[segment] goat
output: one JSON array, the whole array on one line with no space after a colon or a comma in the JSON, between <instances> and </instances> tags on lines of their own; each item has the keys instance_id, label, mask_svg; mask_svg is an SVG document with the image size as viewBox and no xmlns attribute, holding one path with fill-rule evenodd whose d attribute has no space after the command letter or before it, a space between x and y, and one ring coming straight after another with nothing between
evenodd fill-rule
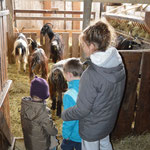
<instances>
[{"instance_id":1,"label":"goat","mask_svg":"<svg viewBox=\"0 0 150 150\"><path fill-rule=\"evenodd\" d=\"M69 59L64 59L66 60L62 60L58 62L51 67L51 70L48 78L48 82L50 90L50 95L52 102L52 104L51 109L54 110L56 109L56 105L57 106L56 115L60 117L61 113L62 99L62 93L66 91L68 87L67 85L67 81L65 79L63 75L63 67L64 63Z\"/></svg>"},{"instance_id":2,"label":"goat","mask_svg":"<svg viewBox=\"0 0 150 150\"><path fill-rule=\"evenodd\" d=\"M28 42L24 34L23 33L19 33L18 31L19 34L14 43L13 55L14 55L16 59L17 69L18 67L18 72L20 72L20 62L24 63L23 64L24 73L26 71L26 67L28 55L29 55ZM22 28L21 32L22 32L23 28Z\"/></svg>"},{"instance_id":3,"label":"goat","mask_svg":"<svg viewBox=\"0 0 150 150\"><path fill-rule=\"evenodd\" d=\"M140 49L142 44L142 41L137 37L133 38L135 39L126 38L123 36L121 35L117 37L117 44L116 48L119 50L127 50Z\"/></svg>"},{"instance_id":4,"label":"goat","mask_svg":"<svg viewBox=\"0 0 150 150\"><path fill-rule=\"evenodd\" d=\"M48 70L48 59L43 49L42 48L38 48L38 45L36 41L34 40L30 40L32 41L31 44L32 50L30 55L29 56L29 60L28 58L29 64L29 75L30 81L32 80L33 76L41 72L41 77L47 80Z\"/></svg>"},{"instance_id":5,"label":"goat","mask_svg":"<svg viewBox=\"0 0 150 150\"><path fill-rule=\"evenodd\" d=\"M52 27L49 26L50 23L48 23L44 25L41 30L41 34L44 36L47 34L50 40L50 59L52 59L52 62L56 63L58 61L62 60L63 57L64 45L60 36L58 33L54 33L52 30Z\"/></svg>"}]
</instances>

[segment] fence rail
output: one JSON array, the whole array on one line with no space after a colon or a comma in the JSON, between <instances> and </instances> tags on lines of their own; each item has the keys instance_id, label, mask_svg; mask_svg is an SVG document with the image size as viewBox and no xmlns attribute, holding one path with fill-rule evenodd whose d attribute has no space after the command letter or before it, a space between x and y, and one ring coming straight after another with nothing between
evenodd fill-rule
<instances>
[{"instance_id":1,"label":"fence rail","mask_svg":"<svg viewBox=\"0 0 150 150\"><path fill-rule=\"evenodd\" d=\"M29 14L33 13L36 14L34 13L38 14L36 13L41 14L39 13L46 14L61 14L66 15L64 14L79 15L83 15L83 11L62 11L54 10L56 11L52 10L23 10L15 9L14 12L14 18L15 22L17 20L57 20L70 21L68 20L73 21L81 21L83 20L83 16L82 18L80 17L40 17L42 16L38 17L28 17L30 16L23 17L17 16L17 13L31 13ZM95 14L96 14L95 12L91 12L91 20L94 20L95 18Z\"/></svg>"}]
</instances>

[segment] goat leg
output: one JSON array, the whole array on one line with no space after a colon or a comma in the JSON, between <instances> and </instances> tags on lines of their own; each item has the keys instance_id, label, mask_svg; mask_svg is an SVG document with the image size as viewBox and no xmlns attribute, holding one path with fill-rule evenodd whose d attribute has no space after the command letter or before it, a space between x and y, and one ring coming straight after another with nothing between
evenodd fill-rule
<instances>
[{"instance_id":1,"label":"goat leg","mask_svg":"<svg viewBox=\"0 0 150 150\"><path fill-rule=\"evenodd\" d=\"M58 97L57 106L57 111L56 115L60 117L61 117L61 113L62 99L62 93L60 93L62 92L58 93Z\"/></svg>"}]
</instances>

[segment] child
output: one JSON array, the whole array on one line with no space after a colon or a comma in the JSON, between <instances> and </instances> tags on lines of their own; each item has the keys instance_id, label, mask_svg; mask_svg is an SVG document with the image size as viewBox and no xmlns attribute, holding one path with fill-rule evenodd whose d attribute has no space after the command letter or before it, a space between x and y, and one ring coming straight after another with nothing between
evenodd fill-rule
<instances>
[{"instance_id":1,"label":"child","mask_svg":"<svg viewBox=\"0 0 150 150\"><path fill-rule=\"evenodd\" d=\"M78 58L71 58L64 64L63 69L63 73L65 78L68 82L68 91L64 93L63 102L64 110L65 110L70 107L72 107L77 104L76 103L79 87L79 83L80 77L83 71L82 65ZM64 150L73 150L74 148L77 150L81 150L81 139L79 135L79 124L78 120L74 121L65 121L63 122L62 131L63 140L61 145L61 149Z\"/></svg>"},{"instance_id":2,"label":"child","mask_svg":"<svg viewBox=\"0 0 150 150\"><path fill-rule=\"evenodd\" d=\"M24 141L26 149L29 150L49 150L50 147L53 142L53 141L49 140L51 139L51 136L56 136L57 132L58 132L54 125L52 120L50 117L50 110L46 107L46 103L45 101L49 96L49 87L45 79L41 78L38 78L37 76L31 81L30 94L31 97L25 97L22 99L21 106L21 123L24 137Z\"/></svg>"},{"instance_id":3,"label":"child","mask_svg":"<svg viewBox=\"0 0 150 150\"><path fill-rule=\"evenodd\" d=\"M82 75L80 80L79 91L77 101L77 105L68 109L63 111L62 115L62 119L66 121L73 120L79 120L79 133L82 139L82 150L112 150L112 146L109 139L109 135L113 129L116 121L118 112L123 95L124 91L125 83L125 77L126 79L125 71L121 56L119 54L116 48L109 46L111 45L113 32L112 28L109 24L102 21L99 21L94 24L86 28L80 36L80 43L85 54L89 59L89 65Z\"/></svg>"}]
</instances>

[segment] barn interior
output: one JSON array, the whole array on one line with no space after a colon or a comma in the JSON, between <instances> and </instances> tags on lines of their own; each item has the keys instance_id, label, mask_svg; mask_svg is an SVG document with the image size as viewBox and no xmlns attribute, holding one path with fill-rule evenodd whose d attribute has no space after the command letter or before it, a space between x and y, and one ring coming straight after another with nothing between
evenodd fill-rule
<instances>
[{"instance_id":1,"label":"barn interior","mask_svg":"<svg viewBox=\"0 0 150 150\"><path fill-rule=\"evenodd\" d=\"M14 43L19 33L22 32L28 38L32 38L40 43L40 47L44 49L47 57L50 58L50 44L48 35L44 36L39 32L45 23L52 23L52 29L55 33L59 33L64 44L64 50L63 59L74 57L79 57L84 60L84 55L81 47L80 47L78 38L83 29L87 27L89 23L100 19L101 18L105 18L114 28L118 37L122 36L126 39L134 41L136 39L137 44L133 49L120 49L119 51L124 60L127 72L127 81L125 93L116 124L111 136L112 138L112 143L115 150L125 149L126 150L146 150L150 149L149 139L150 137L150 120L147 115L150 111L149 98L150 100L150 49L150 0L70 0L0 0L0 79L0 150L25 150L23 140L23 136L20 121L21 97L29 95L30 82L29 75L29 67L28 63L26 72L23 71L23 66L21 66L21 70L18 74L17 70L15 57L12 52L13 51ZM62 141L62 119L56 115L56 110L52 110L52 117L58 129L58 139ZM52 65L54 64L51 59L49 59L48 68L48 74L50 73ZM52 104L52 100L48 98L47 103L49 108ZM57 149L60 149L59 145Z\"/></svg>"}]
</instances>

